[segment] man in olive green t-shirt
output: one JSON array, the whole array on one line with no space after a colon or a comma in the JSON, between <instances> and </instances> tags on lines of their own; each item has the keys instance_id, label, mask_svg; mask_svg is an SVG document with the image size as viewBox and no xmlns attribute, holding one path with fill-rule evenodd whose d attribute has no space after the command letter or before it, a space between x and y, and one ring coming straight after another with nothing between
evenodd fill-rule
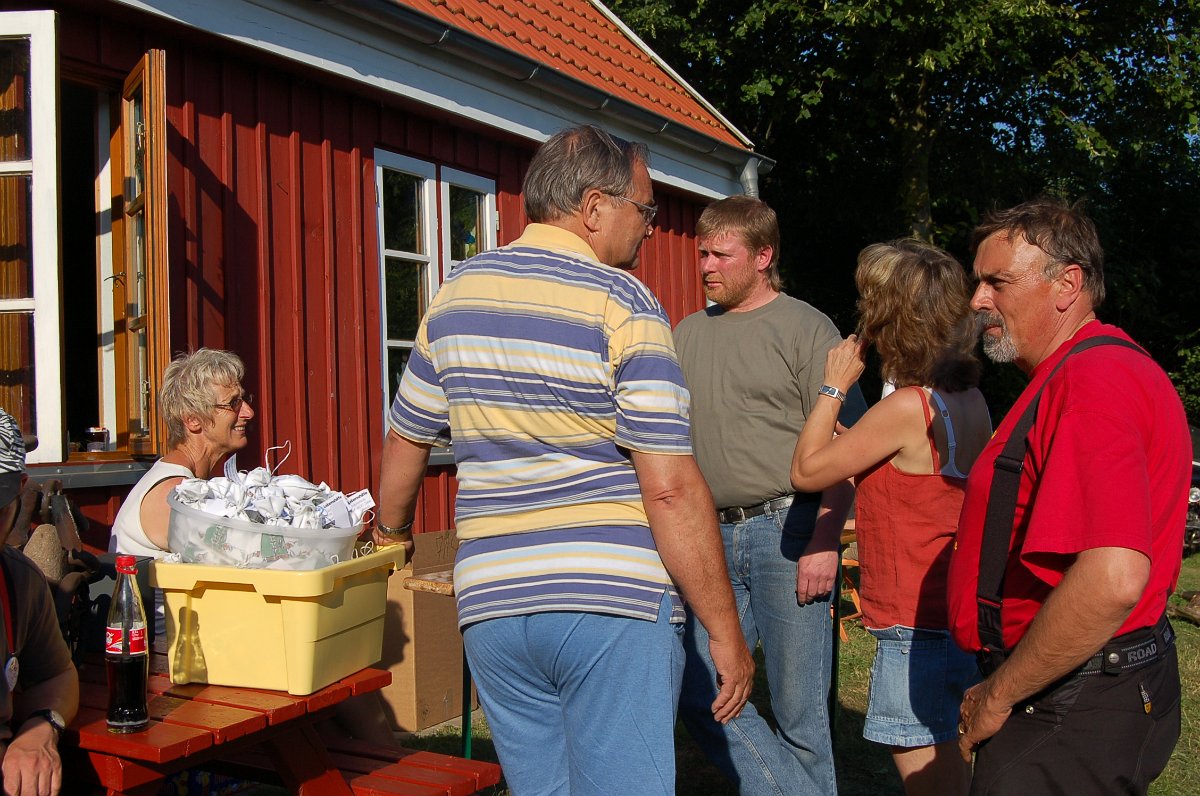
<instances>
[{"instance_id":1,"label":"man in olive green t-shirt","mask_svg":"<svg viewBox=\"0 0 1200 796\"><path fill-rule=\"evenodd\" d=\"M708 206L697 223L701 270L706 296L716 304L685 318L675 330L676 348L692 400L693 451L715 499L732 585L749 648L762 643L777 733L748 702L740 717L723 726L712 720L709 706L717 691L704 628L689 619L685 641L687 658L679 712L704 753L746 794L834 794L836 786L826 707L832 667L832 632L829 601L837 571L840 534L853 493L849 482L820 494L795 494L790 482L790 468L795 441L822 383L826 353L842 339L832 322L812 306L781 293L778 225L774 211L758 199L735 195ZM866 409L857 389L846 414L853 421Z\"/></svg>"}]
</instances>

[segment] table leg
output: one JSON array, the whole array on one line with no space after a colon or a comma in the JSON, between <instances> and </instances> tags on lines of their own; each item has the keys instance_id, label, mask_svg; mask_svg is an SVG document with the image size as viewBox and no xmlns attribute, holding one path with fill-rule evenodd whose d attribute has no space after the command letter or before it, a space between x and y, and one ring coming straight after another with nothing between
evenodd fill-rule
<instances>
[{"instance_id":1,"label":"table leg","mask_svg":"<svg viewBox=\"0 0 1200 796\"><path fill-rule=\"evenodd\" d=\"M284 784L291 792L300 796L352 796L353 792L338 768L332 761L324 744L313 726L303 726L289 732L280 733L263 744Z\"/></svg>"},{"instance_id":2,"label":"table leg","mask_svg":"<svg viewBox=\"0 0 1200 796\"><path fill-rule=\"evenodd\" d=\"M157 782L136 787L131 789L121 790L110 788L106 789L107 796L155 796L162 791L163 782Z\"/></svg>"},{"instance_id":3,"label":"table leg","mask_svg":"<svg viewBox=\"0 0 1200 796\"><path fill-rule=\"evenodd\" d=\"M462 712L462 756L466 759L471 759L472 751L472 735L473 731L472 718L472 685L469 664L464 648L462 663L463 669Z\"/></svg>"}]
</instances>

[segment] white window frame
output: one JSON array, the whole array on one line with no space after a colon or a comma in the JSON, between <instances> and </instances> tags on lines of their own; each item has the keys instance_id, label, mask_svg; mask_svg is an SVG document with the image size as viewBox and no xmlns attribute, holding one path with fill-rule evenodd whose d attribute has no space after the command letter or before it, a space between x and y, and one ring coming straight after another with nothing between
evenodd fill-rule
<instances>
[{"instance_id":1,"label":"white window frame","mask_svg":"<svg viewBox=\"0 0 1200 796\"><path fill-rule=\"evenodd\" d=\"M442 226L441 245L445 256L445 272L452 270L459 262L450 259L451 246L449 225L444 220L449 218L449 191L452 186L465 188L485 195L482 222L483 238L479 243L478 251L483 252L497 247L498 222L495 181L472 174L443 166L440 171L440 199Z\"/></svg>"},{"instance_id":2,"label":"white window frame","mask_svg":"<svg viewBox=\"0 0 1200 796\"><path fill-rule=\"evenodd\" d=\"M37 447L27 453L27 463L65 462L62 389L63 371L61 339L60 288L58 141L58 73L56 51L56 12L50 11L0 12L0 37L28 39L30 43L31 159L0 163L0 174L32 177L31 195L32 203L31 255L33 262L33 298L0 300L0 310L33 312L34 377Z\"/></svg>"},{"instance_id":3,"label":"white window frame","mask_svg":"<svg viewBox=\"0 0 1200 796\"><path fill-rule=\"evenodd\" d=\"M118 429L114 300L115 266L113 252L112 162L108 134L99 134L96 143L96 161L98 165L95 190L99 221L96 238L99 288L97 292L97 314L100 334L99 359L100 382L99 386L101 426L111 430ZM112 130L108 101L99 101L96 108L96 131ZM117 448L114 432L105 450L113 451Z\"/></svg>"},{"instance_id":4,"label":"white window frame","mask_svg":"<svg viewBox=\"0 0 1200 796\"><path fill-rule=\"evenodd\" d=\"M384 395L385 429L387 414L391 404L388 380L388 362L389 340L387 333L386 261L389 256L424 262L427 266L425 288L429 297L433 296L440 284L440 242L436 233L438 207L436 169L434 164L384 150L375 149L376 209L377 213L378 269L380 284L381 385ZM420 233L425 254L389 249L385 246L383 193L385 170L399 171L422 179L420 193L423 216L420 220Z\"/></svg>"},{"instance_id":5,"label":"white window frame","mask_svg":"<svg viewBox=\"0 0 1200 796\"><path fill-rule=\"evenodd\" d=\"M376 148L374 152L375 163L377 240L379 253L378 266L380 285L381 388L383 393L384 427L387 428L387 417L393 399L388 382L388 352L386 290L386 260L389 256L426 262L426 287L429 298L434 296L444 277L458 263L449 261L450 243L449 226L445 221L449 216L449 189L454 186L476 191L484 195L483 215L481 219L482 235L478 251L496 248L499 225L495 181L487 178ZM424 215L421 220L422 243L427 255L385 248L384 227L383 188L385 170L398 171L422 179L421 198Z\"/></svg>"}]
</instances>

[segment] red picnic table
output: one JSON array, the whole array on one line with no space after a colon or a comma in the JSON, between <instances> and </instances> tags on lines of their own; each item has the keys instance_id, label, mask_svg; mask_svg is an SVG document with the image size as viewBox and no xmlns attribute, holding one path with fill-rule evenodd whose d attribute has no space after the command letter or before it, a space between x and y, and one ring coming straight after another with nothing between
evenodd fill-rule
<instances>
[{"instance_id":1,"label":"red picnic table","mask_svg":"<svg viewBox=\"0 0 1200 796\"><path fill-rule=\"evenodd\" d=\"M338 795L465 796L500 780L499 765L438 754L325 737L314 725L332 716L335 706L349 697L377 690L391 682L390 671L366 668L312 694L302 697L279 691L198 684L174 685L169 680L163 645L158 645L151 659L149 727L141 732L124 734L109 733L105 719L107 692L102 659L80 666L80 711L62 739L66 793L75 792L75 785L99 785L110 794L155 794L166 777L189 768L212 768L240 773L267 772L266 781L277 779L293 793Z\"/></svg>"}]
</instances>

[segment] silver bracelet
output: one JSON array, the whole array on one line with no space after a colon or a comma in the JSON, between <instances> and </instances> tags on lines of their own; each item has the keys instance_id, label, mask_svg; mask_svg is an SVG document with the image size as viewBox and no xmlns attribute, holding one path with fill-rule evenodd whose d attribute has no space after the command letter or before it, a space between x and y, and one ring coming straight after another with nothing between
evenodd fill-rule
<instances>
[{"instance_id":1,"label":"silver bracelet","mask_svg":"<svg viewBox=\"0 0 1200 796\"><path fill-rule=\"evenodd\" d=\"M395 528L390 527L379 521L376 524L377 529L383 534L389 536L402 536L410 533L415 522L411 520L409 522L399 527Z\"/></svg>"}]
</instances>

